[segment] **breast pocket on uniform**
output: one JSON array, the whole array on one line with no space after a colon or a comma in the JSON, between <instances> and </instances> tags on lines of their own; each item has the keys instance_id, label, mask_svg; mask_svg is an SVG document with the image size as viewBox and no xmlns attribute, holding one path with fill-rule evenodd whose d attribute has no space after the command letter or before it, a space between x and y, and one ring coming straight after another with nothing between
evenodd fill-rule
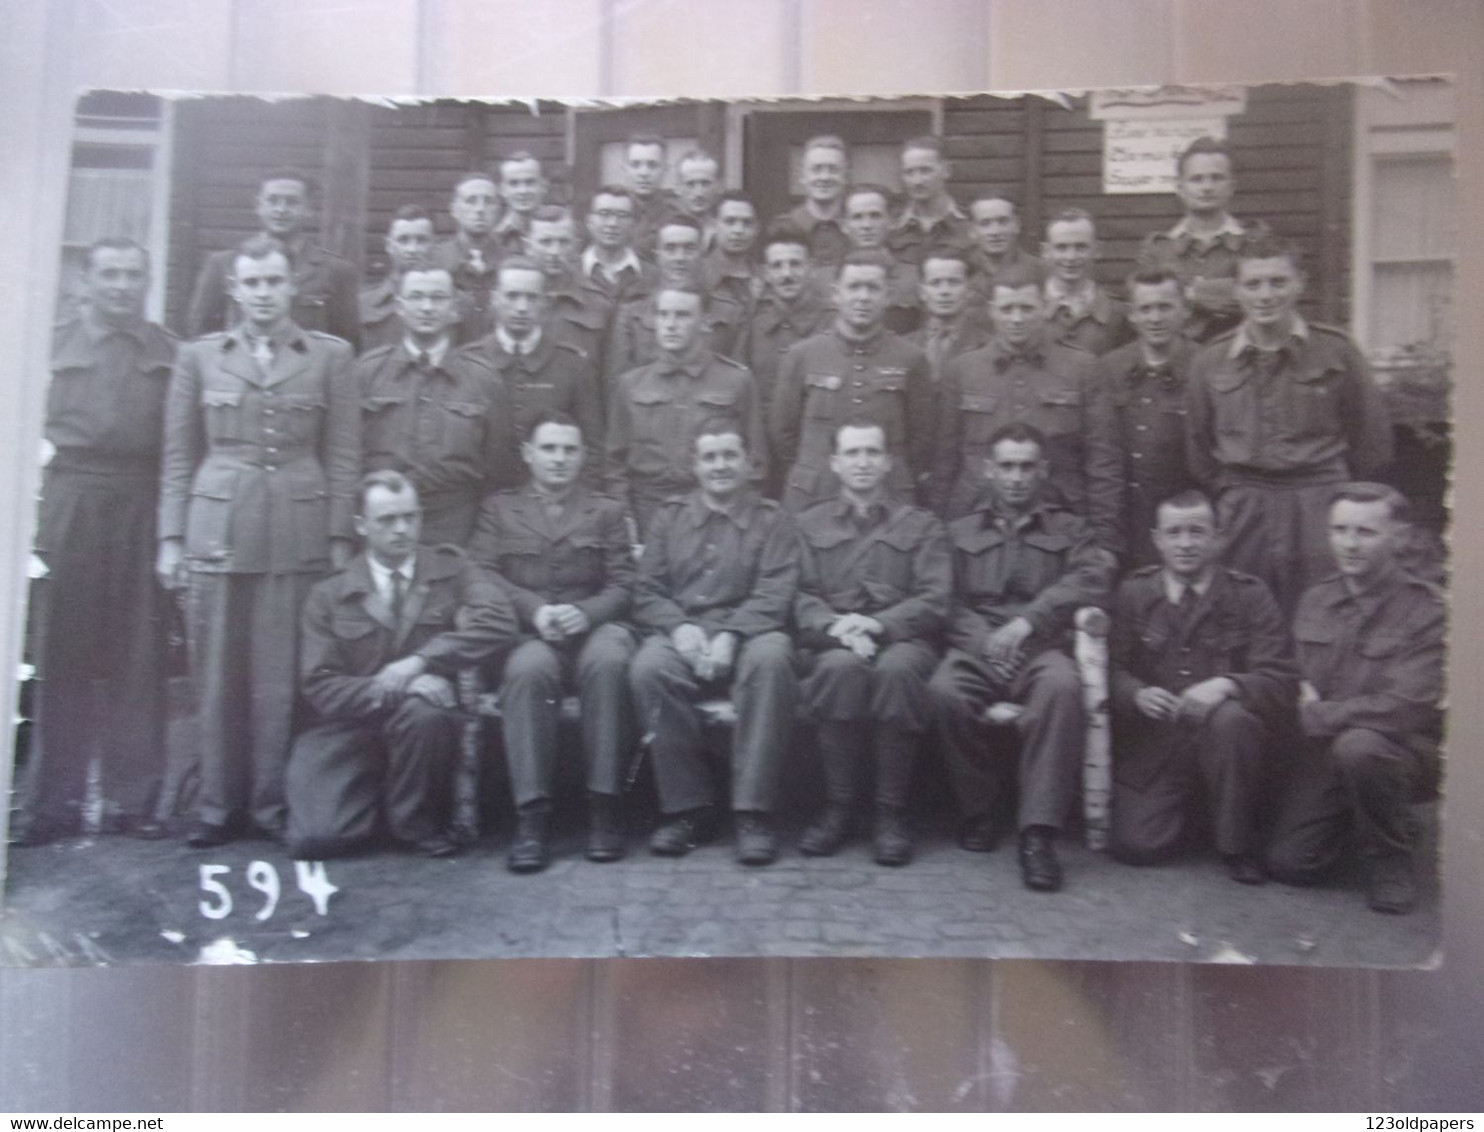
<instances>
[{"instance_id":1,"label":"breast pocket on uniform","mask_svg":"<svg viewBox=\"0 0 1484 1132\"><path fill-rule=\"evenodd\" d=\"M208 389L201 390L200 401L207 436L212 440L241 440L246 439L243 405L243 393L239 390Z\"/></svg>"},{"instance_id":2,"label":"breast pocket on uniform","mask_svg":"<svg viewBox=\"0 0 1484 1132\"><path fill-rule=\"evenodd\" d=\"M1340 430L1340 390L1344 375L1342 370L1332 367L1309 368L1297 374L1290 386L1292 405L1292 428L1301 435L1332 435Z\"/></svg>"},{"instance_id":3,"label":"breast pocket on uniform","mask_svg":"<svg viewBox=\"0 0 1484 1132\"><path fill-rule=\"evenodd\" d=\"M444 451L448 453L472 451L479 448L483 433L484 420L488 406L480 402L462 401L446 401L442 405Z\"/></svg>"},{"instance_id":4,"label":"breast pocket on uniform","mask_svg":"<svg viewBox=\"0 0 1484 1132\"><path fill-rule=\"evenodd\" d=\"M1041 391L1035 413L1039 427L1048 434L1058 434L1081 433L1082 398L1078 390L1069 388L1054 388Z\"/></svg>"},{"instance_id":5,"label":"breast pocket on uniform","mask_svg":"<svg viewBox=\"0 0 1484 1132\"><path fill-rule=\"evenodd\" d=\"M805 417L834 419L838 412L838 401L844 378L836 374L810 372L805 375Z\"/></svg>"},{"instance_id":6,"label":"breast pocket on uniform","mask_svg":"<svg viewBox=\"0 0 1484 1132\"><path fill-rule=\"evenodd\" d=\"M987 448L987 442L997 423L998 398L990 395L964 393L959 400L961 424L965 447L971 451L977 452Z\"/></svg>"},{"instance_id":7,"label":"breast pocket on uniform","mask_svg":"<svg viewBox=\"0 0 1484 1132\"><path fill-rule=\"evenodd\" d=\"M230 527L240 469L221 465L209 459L197 472L191 488L186 527L186 552L191 558L221 561L230 553Z\"/></svg>"},{"instance_id":8,"label":"breast pocket on uniform","mask_svg":"<svg viewBox=\"0 0 1484 1132\"><path fill-rule=\"evenodd\" d=\"M277 398L285 413L286 421L285 428L290 440L297 445L310 446L317 444L320 436L326 405L325 397L318 394L285 394Z\"/></svg>"},{"instance_id":9,"label":"breast pocket on uniform","mask_svg":"<svg viewBox=\"0 0 1484 1132\"><path fill-rule=\"evenodd\" d=\"M695 399L698 403L713 411L725 411L736 406L740 398L740 392L736 390L711 390L698 393Z\"/></svg>"}]
</instances>

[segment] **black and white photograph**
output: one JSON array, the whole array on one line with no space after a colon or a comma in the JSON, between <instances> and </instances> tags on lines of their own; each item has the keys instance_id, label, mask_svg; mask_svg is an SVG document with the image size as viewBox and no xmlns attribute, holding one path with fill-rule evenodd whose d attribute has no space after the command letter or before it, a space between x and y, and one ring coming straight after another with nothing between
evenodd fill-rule
<instances>
[{"instance_id":1,"label":"black and white photograph","mask_svg":"<svg viewBox=\"0 0 1484 1132\"><path fill-rule=\"evenodd\" d=\"M10 800L0 965L35 966L515 957L957 957L1430 968L1443 959L1438 850L1447 776L1446 720L1456 148L1453 84L1440 77L841 98L559 102L87 91L76 101L33 540L8 551L31 565Z\"/></svg>"}]
</instances>

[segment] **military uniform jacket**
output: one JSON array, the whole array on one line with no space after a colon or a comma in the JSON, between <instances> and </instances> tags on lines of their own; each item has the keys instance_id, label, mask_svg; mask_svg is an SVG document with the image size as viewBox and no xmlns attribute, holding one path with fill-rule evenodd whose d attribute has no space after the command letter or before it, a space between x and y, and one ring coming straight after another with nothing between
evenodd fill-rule
<instances>
[{"instance_id":1,"label":"military uniform jacket","mask_svg":"<svg viewBox=\"0 0 1484 1132\"><path fill-rule=\"evenodd\" d=\"M1300 676L1317 690L1321 702L1300 705L1300 720L1305 734L1330 740L1349 728L1374 729L1418 751L1434 746L1440 734L1444 678L1446 607L1436 588L1395 568L1358 595L1352 593L1341 576L1333 576L1308 589L1300 600L1294 619L1294 636Z\"/></svg>"},{"instance_id":2,"label":"military uniform jacket","mask_svg":"<svg viewBox=\"0 0 1484 1132\"><path fill-rule=\"evenodd\" d=\"M372 719L384 710L373 678L387 664L416 654L424 659L429 672L450 679L460 670L480 663L514 642L517 628L510 605L488 572L471 564L455 546L419 546L400 622L394 618L389 601L378 594L364 553L353 559L344 570L317 583L310 593L301 617L300 683L305 698L324 721Z\"/></svg>"},{"instance_id":3,"label":"military uniform jacket","mask_svg":"<svg viewBox=\"0 0 1484 1132\"><path fill-rule=\"evenodd\" d=\"M840 644L826 632L835 619L850 612L873 617L884 626L883 642L915 641L935 647L940 641L948 613L952 586L952 569L947 534L940 520L930 512L893 499L876 505L867 524L860 523L851 504L842 498L813 505L798 516L801 569L794 616L804 645L824 649Z\"/></svg>"},{"instance_id":4,"label":"military uniform jacket","mask_svg":"<svg viewBox=\"0 0 1484 1132\"><path fill-rule=\"evenodd\" d=\"M801 203L794 208L774 218L771 224L786 225L800 230L808 237L811 261L817 266L830 267L838 265L852 247L852 242L845 232L843 226L843 199L837 203L837 214L831 218L818 218L809 208L807 203Z\"/></svg>"},{"instance_id":5,"label":"military uniform jacket","mask_svg":"<svg viewBox=\"0 0 1484 1132\"><path fill-rule=\"evenodd\" d=\"M454 494L482 498L488 491L517 482L517 459L510 391L481 352L470 348L447 350L440 365L423 370L401 342L365 353L354 365L362 405L364 466L366 471L393 469L407 474L422 495Z\"/></svg>"},{"instance_id":6,"label":"military uniform jacket","mask_svg":"<svg viewBox=\"0 0 1484 1132\"><path fill-rule=\"evenodd\" d=\"M295 289L289 316L303 329L328 333L356 345L360 334L359 274L354 264L323 248L306 241L294 255L292 267ZM187 336L192 338L226 329L237 320L237 311L228 294L226 281L234 267L237 252L235 248L214 252L208 257L198 277L189 305L185 323Z\"/></svg>"},{"instance_id":7,"label":"military uniform jacket","mask_svg":"<svg viewBox=\"0 0 1484 1132\"><path fill-rule=\"evenodd\" d=\"M604 350L605 385L609 387L622 375L637 367L654 362L659 356L653 300L662 285L657 283L646 291L637 287L630 290L615 312L609 339ZM747 313L745 307L722 296L711 295L709 309L702 313L702 341L712 353L729 358L734 356L738 338L745 324Z\"/></svg>"},{"instance_id":8,"label":"military uniform jacket","mask_svg":"<svg viewBox=\"0 0 1484 1132\"><path fill-rule=\"evenodd\" d=\"M572 343L554 340L544 330L534 352L517 356L507 353L494 332L468 349L478 352L497 374L508 396L513 416L513 435L517 442L527 437L530 424L543 412L558 411L571 415L581 428L588 459L587 464L596 476L601 456L604 426L597 374L593 360Z\"/></svg>"},{"instance_id":9,"label":"military uniform jacket","mask_svg":"<svg viewBox=\"0 0 1484 1132\"><path fill-rule=\"evenodd\" d=\"M919 268L929 253L949 251L967 255L973 244L969 222L957 204L950 201L948 209L943 215L929 222L912 212L904 211L895 218L886 238L886 247L896 259Z\"/></svg>"},{"instance_id":10,"label":"military uniform jacket","mask_svg":"<svg viewBox=\"0 0 1484 1132\"><path fill-rule=\"evenodd\" d=\"M796 342L828 330L834 322L836 311L823 288L807 285L793 305L786 306L768 290L758 297L736 348L736 355L754 374L765 407L770 408L782 357Z\"/></svg>"},{"instance_id":11,"label":"military uniform jacket","mask_svg":"<svg viewBox=\"0 0 1484 1132\"><path fill-rule=\"evenodd\" d=\"M615 500L575 486L557 516L548 515L546 499L529 484L523 488L494 493L485 499L469 548L470 557L494 570L525 632L535 632L534 615L544 605L572 604L583 611L594 626L619 619L629 613L636 570L623 505Z\"/></svg>"},{"instance_id":12,"label":"military uniform jacket","mask_svg":"<svg viewBox=\"0 0 1484 1132\"><path fill-rule=\"evenodd\" d=\"M1249 241L1272 234L1263 221L1239 222L1230 217L1228 228L1209 239L1198 238L1187 231L1183 220L1167 231L1151 233L1144 238L1137 253L1137 269L1142 270L1167 270L1176 274L1185 287L1190 314L1185 326L1185 335L1199 342L1207 342L1236 326L1242 317L1235 301L1235 282L1241 249ZM1198 281L1207 286L1216 282L1215 302L1192 295L1191 288Z\"/></svg>"},{"instance_id":13,"label":"military uniform jacket","mask_svg":"<svg viewBox=\"0 0 1484 1132\"><path fill-rule=\"evenodd\" d=\"M992 329L987 319L971 308L964 311L950 324L939 328L928 319L921 328L906 336L907 341L919 347L927 355L935 383L940 381L946 363L956 357L987 345L992 335Z\"/></svg>"},{"instance_id":14,"label":"military uniform jacket","mask_svg":"<svg viewBox=\"0 0 1484 1132\"><path fill-rule=\"evenodd\" d=\"M361 327L359 342L361 352L365 353L377 348L401 342L407 332L396 307L395 276L388 277L360 289L358 302Z\"/></svg>"},{"instance_id":15,"label":"military uniform jacket","mask_svg":"<svg viewBox=\"0 0 1484 1132\"><path fill-rule=\"evenodd\" d=\"M1025 265L1032 268L1042 268L1042 261L1037 257L1029 254L1016 245L999 265L992 264L986 254L976 246L968 255L970 270L970 289L987 303L992 301L996 276L1014 265Z\"/></svg>"},{"instance_id":16,"label":"military uniform jacket","mask_svg":"<svg viewBox=\"0 0 1484 1132\"><path fill-rule=\"evenodd\" d=\"M799 560L795 525L778 504L747 491L725 514L706 506L699 491L665 502L657 512L639 563L633 622L644 630L666 634L683 624L695 623L708 633L733 632L744 638L787 629L798 582Z\"/></svg>"},{"instance_id":17,"label":"military uniform jacket","mask_svg":"<svg viewBox=\"0 0 1484 1132\"><path fill-rule=\"evenodd\" d=\"M450 272L457 294L460 320L459 341L465 343L480 339L493 328L490 306L491 291L495 283L498 264L505 253L501 243L492 234L476 244L468 244L460 233L435 240L428 253L427 262L430 267L446 269Z\"/></svg>"},{"instance_id":18,"label":"military uniform jacket","mask_svg":"<svg viewBox=\"0 0 1484 1132\"><path fill-rule=\"evenodd\" d=\"M936 481L944 514L952 518L968 512L984 489L984 460L989 454L989 439L998 428L1015 422L1033 425L1046 436L1051 488L1065 505L1087 517L1102 544L1116 549L1121 539L1122 463L1106 398L1101 396L1093 378L1095 358L1081 350L1044 340L1013 353L998 340L947 362L939 393L940 418L934 441L939 460Z\"/></svg>"},{"instance_id":19,"label":"military uniform jacket","mask_svg":"<svg viewBox=\"0 0 1484 1132\"><path fill-rule=\"evenodd\" d=\"M1240 703L1272 728L1289 717L1296 696L1297 679L1286 627L1275 600L1261 579L1218 566L1204 595L1189 594L1189 610L1172 605L1167 596L1162 566L1150 565L1134 572L1120 584L1115 600L1110 641L1110 700L1121 727L1117 755L1120 780L1140 789L1148 787L1166 761L1180 751L1181 731L1145 717L1136 704L1137 693L1145 687L1159 687L1176 694L1213 677L1227 677L1237 685Z\"/></svg>"},{"instance_id":20,"label":"military uniform jacket","mask_svg":"<svg viewBox=\"0 0 1484 1132\"><path fill-rule=\"evenodd\" d=\"M598 374L603 374L603 350L605 346L614 305L609 294L599 283L575 273L570 272L563 276L546 278L547 314L542 329L555 340L576 346L588 357Z\"/></svg>"},{"instance_id":21,"label":"military uniform jacket","mask_svg":"<svg viewBox=\"0 0 1484 1132\"><path fill-rule=\"evenodd\" d=\"M1291 483L1319 483L1372 478L1391 461L1392 450L1391 419L1365 359L1349 337L1335 328L1298 322L1290 339L1277 351L1261 351L1247 341L1244 327L1221 337L1195 355L1187 388L1189 416L1188 459L1195 478L1219 489L1234 480L1258 478Z\"/></svg>"},{"instance_id":22,"label":"military uniform jacket","mask_svg":"<svg viewBox=\"0 0 1484 1132\"><path fill-rule=\"evenodd\" d=\"M837 495L840 485L829 467L837 427L853 416L866 413L886 427L888 447L896 456L889 484L904 499L915 498L931 466L935 398L929 365L922 351L890 331L881 330L862 340L851 339L832 329L796 344L782 359L772 407L772 426L778 460L788 469L784 496L795 510Z\"/></svg>"},{"instance_id":23,"label":"military uniform jacket","mask_svg":"<svg viewBox=\"0 0 1484 1132\"><path fill-rule=\"evenodd\" d=\"M947 531L952 544L955 597L950 623L951 645L982 659L989 634L1018 616L1027 619L1034 630L1022 649L1028 658L1050 647L1063 647L1068 643L1076 611L1085 605L1103 606L1108 600L1115 563L1111 553L1099 547L1086 520L1058 505L1042 502L1020 515L1001 514L991 504L950 523Z\"/></svg>"},{"instance_id":24,"label":"military uniform jacket","mask_svg":"<svg viewBox=\"0 0 1484 1132\"><path fill-rule=\"evenodd\" d=\"M1113 298L1100 286L1096 286L1093 293L1094 297L1081 317L1074 317L1070 306L1055 299L1048 299L1052 309L1048 322L1050 332L1057 342L1082 349L1096 356L1100 356L1131 341L1136 333L1127 321L1128 304Z\"/></svg>"},{"instance_id":25,"label":"military uniform jacket","mask_svg":"<svg viewBox=\"0 0 1484 1132\"><path fill-rule=\"evenodd\" d=\"M749 258L739 264L730 260L718 250L713 250L702 259L699 275L700 284L710 295L722 297L743 309L745 322L754 302L762 292L764 285L757 268Z\"/></svg>"},{"instance_id":26,"label":"military uniform jacket","mask_svg":"<svg viewBox=\"0 0 1484 1132\"><path fill-rule=\"evenodd\" d=\"M361 401L346 341L288 324L276 334L273 364L265 369L252 357L241 329L207 336L181 347L167 396L159 519L159 538L183 538L186 562L192 570L231 573L287 573L324 570L329 564L329 539L354 537L351 520L361 461Z\"/></svg>"},{"instance_id":27,"label":"military uniform jacket","mask_svg":"<svg viewBox=\"0 0 1484 1132\"><path fill-rule=\"evenodd\" d=\"M741 422L755 468L766 468L768 449L754 380L743 365L699 348L679 361L662 359L629 371L620 378L611 398L606 445L605 469L607 493L626 501L632 488L651 498L684 493L694 488L694 429L705 419L718 414L732 416Z\"/></svg>"}]
</instances>

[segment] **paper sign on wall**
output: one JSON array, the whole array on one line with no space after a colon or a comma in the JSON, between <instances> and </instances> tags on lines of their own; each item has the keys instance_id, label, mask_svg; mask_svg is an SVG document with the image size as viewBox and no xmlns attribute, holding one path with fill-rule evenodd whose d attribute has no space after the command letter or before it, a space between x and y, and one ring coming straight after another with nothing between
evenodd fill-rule
<instances>
[{"instance_id":1,"label":"paper sign on wall","mask_svg":"<svg viewBox=\"0 0 1484 1132\"><path fill-rule=\"evenodd\" d=\"M1108 193L1168 193L1174 190L1176 156L1198 137L1226 138L1228 116L1246 111L1245 90L1227 87L1165 87L1161 88L1133 88L1095 92L1088 103L1091 118L1103 121L1103 192Z\"/></svg>"}]
</instances>

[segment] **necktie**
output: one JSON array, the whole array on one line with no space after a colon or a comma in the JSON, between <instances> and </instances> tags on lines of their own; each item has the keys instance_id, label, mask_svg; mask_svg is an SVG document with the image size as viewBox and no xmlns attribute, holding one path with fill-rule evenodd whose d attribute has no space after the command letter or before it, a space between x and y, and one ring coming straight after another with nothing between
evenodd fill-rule
<instances>
[{"instance_id":1,"label":"necktie","mask_svg":"<svg viewBox=\"0 0 1484 1132\"><path fill-rule=\"evenodd\" d=\"M250 337L250 347L252 358L265 370L270 369L273 362L272 342L267 337Z\"/></svg>"},{"instance_id":2,"label":"necktie","mask_svg":"<svg viewBox=\"0 0 1484 1132\"><path fill-rule=\"evenodd\" d=\"M417 367L424 372L428 372L432 370L433 364L431 356L428 351L424 350L419 352L416 361Z\"/></svg>"},{"instance_id":3,"label":"necktie","mask_svg":"<svg viewBox=\"0 0 1484 1132\"><path fill-rule=\"evenodd\" d=\"M401 628L406 596L407 578L398 570L394 570L391 575L392 587L392 596L391 601L393 621L397 628Z\"/></svg>"}]
</instances>

